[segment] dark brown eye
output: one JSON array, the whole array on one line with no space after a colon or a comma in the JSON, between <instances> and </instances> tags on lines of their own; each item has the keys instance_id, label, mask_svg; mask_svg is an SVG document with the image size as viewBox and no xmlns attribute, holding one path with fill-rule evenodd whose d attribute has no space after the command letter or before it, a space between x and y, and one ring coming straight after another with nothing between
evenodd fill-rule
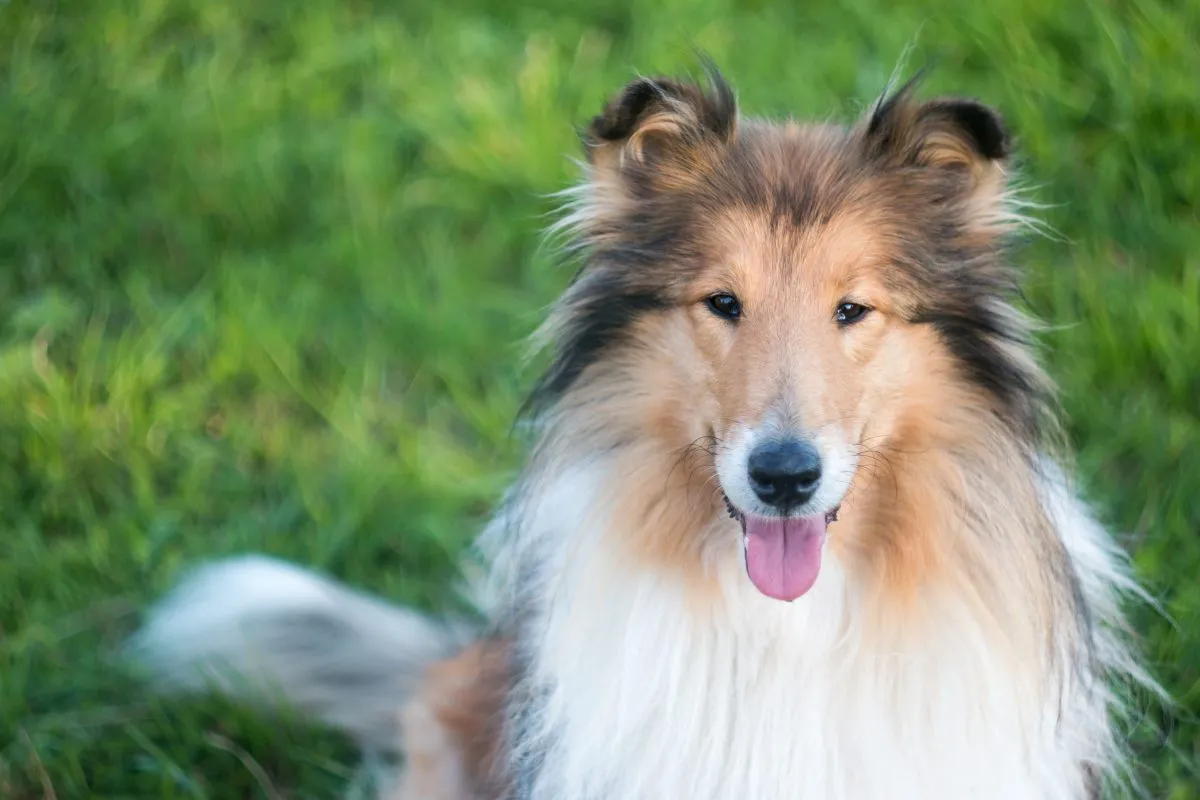
<instances>
[{"instance_id":1,"label":"dark brown eye","mask_svg":"<svg viewBox=\"0 0 1200 800\"><path fill-rule=\"evenodd\" d=\"M846 326L856 323L862 320L870 309L863 305L850 302L844 302L838 306L835 312L835 318L839 325Z\"/></svg>"},{"instance_id":2,"label":"dark brown eye","mask_svg":"<svg viewBox=\"0 0 1200 800\"><path fill-rule=\"evenodd\" d=\"M726 293L721 293L710 296L706 301L707 305L714 314L720 317L731 320L735 320L741 316L742 311L740 302L734 295Z\"/></svg>"}]
</instances>

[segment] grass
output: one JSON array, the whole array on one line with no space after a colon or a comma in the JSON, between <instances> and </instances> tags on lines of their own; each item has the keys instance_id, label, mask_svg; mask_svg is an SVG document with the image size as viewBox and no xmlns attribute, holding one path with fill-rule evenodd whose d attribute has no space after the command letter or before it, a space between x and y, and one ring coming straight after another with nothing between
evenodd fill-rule
<instances>
[{"instance_id":1,"label":"grass","mask_svg":"<svg viewBox=\"0 0 1200 800\"><path fill-rule=\"evenodd\" d=\"M215 701L165 704L148 699L112 660L138 609L197 559L255 549L298 560L395 599L437 608L456 560L519 461L509 425L532 376L516 368L521 343L569 275L537 246L552 192L567 185L578 126L632 74L694 69L693 44L712 53L739 87L744 108L759 114L850 118L875 96L910 43L913 66L937 61L928 89L981 96L1000 107L1018 133L1025 173L1057 236L1027 248L1029 305L1054 326L1044 337L1047 359L1062 388L1083 481L1170 616L1137 613L1149 658L1179 706L1147 717L1170 734L1137 736L1153 797L1199 799L1200 704L1200 318L1199 5L1193 0L956 3L852 0L834 4L662 0L636 9L631 0L419 3L324 0L272 5L193 0L62 3L9 0L0 3L0 654L0 796L15 798L332 798L348 780L355 755L343 740L293 721L265 720Z\"/></svg>"}]
</instances>

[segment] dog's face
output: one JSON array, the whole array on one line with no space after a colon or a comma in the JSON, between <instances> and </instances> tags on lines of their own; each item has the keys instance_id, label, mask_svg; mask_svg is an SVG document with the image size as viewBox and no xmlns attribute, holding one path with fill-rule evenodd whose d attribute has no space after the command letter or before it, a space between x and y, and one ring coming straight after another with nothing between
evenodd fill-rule
<instances>
[{"instance_id":1,"label":"dog's face","mask_svg":"<svg viewBox=\"0 0 1200 800\"><path fill-rule=\"evenodd\" d=\"M896 310L881 271L887 260L870 220L848 210L832 214L826 222L799 228L773 221L769 215L752 209L729 209L713 221L712 262L699 269L684 306L692 329L697 372L710 376L706 388L713 400L707 425L713 434L716 472L731 515L741 524L747 568L757 587L769 596L791 600L807 591L817 577L827 525L833 521L857 471L862 448L887 436L881 413L891 387L908 383L912 367L907 326L892 324Z\"/></svg>"},{"instance_id":2,"label":"dog's face","mask_svg":"<svg viewBox=\"0 0 1200 800\"><path fill-rule=\"evenodd\" d=\"M591 174L572 222L589 252L589 263L560 306L560 349L542 389L560 396L583 384L624 382L640 415L659 420L655 431L681 447L703 440L729 514L739 522L750 580L766 595L789 601L807 592L818 576L826 532L865 462L893 442L903 427L905 401L952 381L974 387L1016 424L1025 424L1019 389L1022 371L1006 343L1013 317L1002 296L1009 280L999 253L1006 222L1002 165L1009 141L995 112L968 100L916 103L907 89L882 104L857 128L738 122L732 94L718 79L711 91L673 82L644 80L633 83L592 124L588 138Z\"/></svg>"}]
</instances>

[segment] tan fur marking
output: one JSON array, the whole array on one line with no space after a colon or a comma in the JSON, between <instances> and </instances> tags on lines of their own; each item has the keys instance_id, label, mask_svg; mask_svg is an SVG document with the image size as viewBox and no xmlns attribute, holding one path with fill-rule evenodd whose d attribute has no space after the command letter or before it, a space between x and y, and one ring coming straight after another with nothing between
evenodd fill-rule
<instances>
[{"instance_id":1,"label":"tan fur marking","mask_svg":"<svg viewBox=\"0 0 1200 800\"><path fill-rule=\"evenodd\" d=\"M455 657L432 665L427 672L421 688L401 712L403 748L407 759L402 783L393 800L479 800L499 796L502 785L501 767L505 694L509 684L509 647L506 641L484 640L472 644Z\"/></svg>"}]
</instances>

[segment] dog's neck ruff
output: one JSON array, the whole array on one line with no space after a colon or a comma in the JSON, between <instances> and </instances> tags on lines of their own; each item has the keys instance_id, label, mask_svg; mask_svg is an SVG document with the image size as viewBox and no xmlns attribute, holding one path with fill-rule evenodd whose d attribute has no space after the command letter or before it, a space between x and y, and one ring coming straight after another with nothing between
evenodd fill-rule
<instances>
[{"instance_id":1,"label":"dog's neck ruff","mask_svg":"<svg viewBox=\"0 0 1200 800\"><path fill-rule=\"evenodd\" d=\"M612 519L605 509L603 468L595 464L561 472L523 497L521 520L498 518L493 527L496 577L520 575L522 680L520 720L514 732L515 770L533 800L627 800L668 797L851 800L927 798L1086 798L1092 778L1088 764L1112 762L1106 701L1064 644L1060 673L1023 663L993 624L961 601L953 587L932 588L921 595L923 625L901 624L831 557L810 592L793 604L772 601L753 587L736 552L713 553L709 566L718 591L699 601L673 574L629 564L611 545ZM1081 587L1102 613L1109 609L1111 588L1123 579L1103 532L1061 485L1047 484L1054 520L1080 574ZM1116 664L1125 656L1118 645L1103 640L1100 658ZM722 514L712 525L729 525Z\"/></svg>"}]
</instances>

